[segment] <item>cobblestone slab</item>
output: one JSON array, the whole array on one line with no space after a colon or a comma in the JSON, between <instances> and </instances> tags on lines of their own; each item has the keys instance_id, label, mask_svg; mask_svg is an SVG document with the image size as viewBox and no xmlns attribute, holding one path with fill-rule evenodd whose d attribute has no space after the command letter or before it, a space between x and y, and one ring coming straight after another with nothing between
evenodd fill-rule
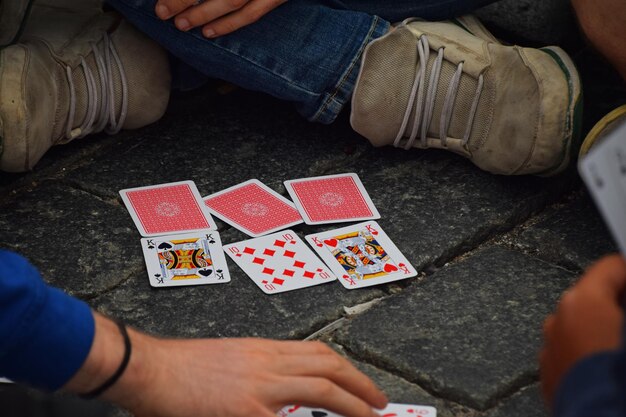
<instances>
[{"instance_id":1,"label":"cobblestone slab","mask_svg":"<svg viewBox=\"0 0 626 417\"><path fill-rule=\"evenodd\" d=\"M0 402L3 417L48 417L52 416L75 417L112 417L113 407L102 402L94 401L86 401L73 396L60 394L52 394L26 388L18 385L8 384L0 384Z\"/></svg>"},{"instance_id":2,"label":"cobblestone slab","mask_svg":"<svg viewBox=\"0 0 626 417\"><path fill-rule=\"evenodd\" d=\"M343 345L357 357L417 383L441 397L482 410L494 405L498 398L531 381L537 374L537 354L541 341L541 324L546 315L553 309L555 301L574 278L570 273L517 252L498 247L492 247L480 251L466 259L449 266L398 294L388 298L354 319L337 333L335 341Z\"/></svg>"},{"instance_id":3,"label":"cobblestone slab","mask_svg":"<svg viewBox=\"0 0 626 417\"><path fill-rule=\"evenodd\" d=\"M434 397L417 385L409 382L399 377L366 363L358 361L348 357L355 366L372 380L387 396L388 402L431 406L437 408L437 417L450 417L454 416L453 406L441 399ZM331 343L331 347L346 357L346 351L341 346Z\"/></svg>"},{"instance_id":4,"label":"cobblestone slab","mask_svg":"<svg viewBox=\"0 0 626 417\"><path fill-rule=\"evenodd\" d=\"M548 417L549 414L544 404L539 385L535 384L520 391L504 401L503 403L487 413L486 417Z\"/></svg>"},{"instance_id":5,"label":"cobblestone slab","mask_svg":"<svg viewBox=\"0 0 626 417\"><path fill-rule=\"evenodd\" d=\"M548 210L541 216L539 221L522 231L518 236L513 238L513 245L517 248L555 264L561 265L574 271L581 271L603 255L616 251L616 246L594 204L585 192L575 194L571 201Z\"/></svg>"},{"instance_id":6,"label":"cobblestone slab","mask_svg":"<svg viewBox=\"0 0 626 417\"><path fill-rule=\"evenodd\" d=\"M25 190L8 202L0 205L0 246L15 250L28 258L37 267L48 282L78 296L89 297L119 284L133 272L145 269L138 234L124 208L104 201L88 193L53 182L46 182L29 190Z\"/></svg>"},{"instance_id":7,"label":"cobblestone slab","mask_svg":"<svg viewBox=\"0 0 626 417\"><path fill-rule=\"evenodd\" d=\"M431 264L440 264L472 249L494 234L511 228L550 202L558 199L573 184L571 173L549 179L534 177L511 177L497 176L481 171L465 159L447 152L414 150L408 151L390 148L374 149L347 168L358 173L382 216L380 224L419 271Z\"/></svg>"}]
</instances>

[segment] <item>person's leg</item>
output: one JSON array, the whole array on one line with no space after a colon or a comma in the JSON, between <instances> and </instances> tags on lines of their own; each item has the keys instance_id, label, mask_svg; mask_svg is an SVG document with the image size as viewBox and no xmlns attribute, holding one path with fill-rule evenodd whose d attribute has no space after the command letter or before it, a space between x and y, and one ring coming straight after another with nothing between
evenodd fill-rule
<instances>
[{"instance_id":1,"label":"person's leg","mask_svg":"<svg viewBox=\"0 0 626 417\"><path fill-rule=\"evenodd\" d=\"M161 21L153 12L157 0L108 0L108 4L119 11L132 23L167 49L175 56L210 77L222 79L249 90L261 91L295 104L302 115L312 121L331 123L349 100L358 72L360 56L365 45L388 31L389 23L370 14L338 9L336 1L290 0L262 17L258 22L216 39L206 39L198 29L182 33L169 21Z\"/></svg>"},{"instance_id":2,"label":"person's leg","mask_svg":"<svg viewBox=\"0 0 626 417\"><path fill-rule=\"evenodd\" d=\"M361 53L367 44L387 32L391 22L414 16L431 19L448 18L462 14L496 0L390 0L385 2L369 0L291 0L264 16L256 23L214 40L205 39L199 30L181 32L170 22L163 22L154 14L155 0L108 0L109 4L123 14L127 19L156 40L175 56L208 76L225 80L247 89L265 92L281 99L294 102L303 116L312 121L331 123L350 99L359 68Z\"/></svg>"},{"instance_id":3,"label":"person's leg","mask_svg":"<svg viewBox=\"0 0 626 417\"><path fill-rule=\"evenodd\" d=\"M348 1L320 0L291 0L262 17L258 22L216 39L205 39L199 29L183 32L157 18L154 11L156 0L109 0L110 4L175 55L207 75L223 79L245 88L261 91L295 103L302 114L312 121L330 123L352 97L352 127L377 146L388 145L424 148L433 147L451 150L467 157L483 169L502 174L556 174L568 166L580 101L580 86L575 68L564 52L557 48L538 50L502 45L475 20L435 23L420 21L403 23L390 32L390 22L369 13L363 0L363 11L346 10ZM408 15L446 17L489 2L476 0L469 5L458 1L416 1L413 9L407 0L385 2L383 13L394 19L401 16L388 12L396 6Z\"/></svg>"},{"instance_id":4,"label":"person's leg","mask_svg":"<svg viewBox=\"0 0 626 417\"><path fill-rule=\"evenodd\" d=\"M471 13L479 8L499 0L390 0L386 1L374 0L341 0L341 2L346 8L356 11L361 11L378 16L392 22L399 22L409 17L418 17L423 19L432 21L449 19Z\"/></svg>"},{"instance_id":5,"label":"person's leg","mask_svg":"<svg viewBox=\"0 0 626 417\"><path fill-rule=\"evenodd\" d=\"M15 42L23 28L30 8L32 4L33 0L2 0L0 3L0 48L5 47Z\"/></svg>"},{"instance_id":6,"label":"person's leg","mask_svg":"<svg viewBox=\"0 0 626 417\"><path fill-rule=\"evenodd\" d=\"M169 70L166 52L115 12L103 13L99 0L37 0L34 4L19 42L0 50L0 171L21 172L31 169L51 146L80 138L88 134L103 131L114 133L120 130L142 127L159 119L165 110L169 96Z\"/></svg>"},{"instance_id":7,"label":"person's leg","mask_svg":"<svg viewBox=\"0 0 626 417\"><path fill-rule=\"evenodd\" d=\"M572 0L579 22L586 36L599 52L603 54L614 66L626 81L626 2L623 0L600 0L596 1L582 0Z\"/></svg>"}]
</instances>

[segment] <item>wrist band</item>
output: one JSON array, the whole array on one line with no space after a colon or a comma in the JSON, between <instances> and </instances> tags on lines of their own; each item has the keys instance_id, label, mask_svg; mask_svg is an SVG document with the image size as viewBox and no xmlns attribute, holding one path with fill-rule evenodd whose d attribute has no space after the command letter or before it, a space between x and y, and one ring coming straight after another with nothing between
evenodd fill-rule
<instances>
[{"instance_id":1,"label":"wrist band","mask_svg":"<svg viewBox=\"0 0 626 417\"><path fill-rule=\"evenodd\" d=\"M124 372L129 362L131 354L131 342L125 325L121 321L113 320L117 325L122 336L123 336L125 349L122 361L116 372L100 386L90 392L80 395L81 398L88 399L92 399L99 396L114 384L115 384Z\"/></svg>"}]
</instances>

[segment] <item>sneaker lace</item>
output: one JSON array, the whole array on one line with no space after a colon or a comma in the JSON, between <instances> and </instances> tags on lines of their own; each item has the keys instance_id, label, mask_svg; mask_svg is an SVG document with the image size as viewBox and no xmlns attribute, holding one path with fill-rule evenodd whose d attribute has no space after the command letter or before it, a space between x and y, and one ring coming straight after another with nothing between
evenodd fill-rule
<instances>
[{"instance_id":1,"label":"sneaker lace","mask_svg":"<svg viewBox=\"0 0 626 417\"><path fill-rule=\"evenodd\" d=\"M74 128L76 107L76 94L71 67L66 66L66 74L70 90L70 103L66 131L66 139L71 140L84 137L89 134L104 131L109 134L114 134L120 131L125 121L128 110L128 91L127 80L123 65L114 45L105 33L102 44L102 51L95 42L92 47L100 84L99 90L94 73L85 60L81 58L81 67L86 81L87 93L87 109L85 117L80 127ZM116 119L115 98L113 71L113 65L116 65L120 75L121 89L121 108L119 112L119 118Z\"/></svg>"},{"instance_id":2,"label":"sneaker lace","mask_svg":"<svg viewBox=\"0 0 626 417\"><path fill-rule=\"evenodd\" d=\"M419 132L420 135L420 146L427 147L427 134L431 123L439 80L444 57L444 47L438 49L438 54L431 67L431 76L426 86L427 65L430 55L430 48L427 35L422 35L419 39L417 45L420 65L413 83L409 99L403 120L393 145L397 147L401 146L402 137L409 136L403 147L409 150L413 145ZM448 132L455 102L463 72L463 62L459 62L455 73L452 78L444 100L439 129L440 139L443 146L447 146ZM468 119L464 135L461 142L464 147L469 139L484 82L482 73L478 78L478 83ZM407 127L415 104L415 111L411 132L407 134Z\"/></svg>"}]
</instances>

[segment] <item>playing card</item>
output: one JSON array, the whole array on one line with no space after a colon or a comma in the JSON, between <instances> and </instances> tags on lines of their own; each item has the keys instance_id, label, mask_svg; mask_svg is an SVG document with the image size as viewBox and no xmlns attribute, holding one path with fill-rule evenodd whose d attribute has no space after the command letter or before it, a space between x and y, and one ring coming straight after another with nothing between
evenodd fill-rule
<instances>
[{"instance_id":1,"label":"playing card","mask_svg":"<svg viewBox=\"0 0 626 417\"><path fill-rule=\"evenodd\" d=\"M306 239L326 264L346 288L353 289L381 284L416 276L417 272L377 223L373 221L367 222L321 233L306 236Z\"/></svg>"},{"instance_id":2,"label":"playing card","mask_svg":"<svg viewBox=\"0 0 626 417\"><path fill-rule=\"evenodd\" d=\"M626 255L626 212L624 208L626 204L626 122L615 127L613 131L607 134L600 143L596 144L587 155L579 162L579 171L588 188L612 235L616 241L623 255Z\"/></svg>"},{"instance_id":3,"label":"playing card","mask_svg":"<svg viewBox=\"0 0 626 417\"><path fill-rule=\"evenodd\" d=\"M269 235L224 246L224 250L265 293L270 294L283 292L316 285L336 280L335 275L321 262L304 242L291 230L286 230Z\"/></svg>"},{"instance_id":4,"label":"playing card","mask_svg":"<svg viewBox=\"0 0 626 417\"><path fill-rule=\"evenodd\" d=\"M393 403L389 403L385 409L377 411L381 417L436 417L437 413L435 408L428 406L404 404ZM292 406L283 407L277 414L278 417L342 417L342 416L323 409L315 408L311 408L300 406Z\"/></svg>"},{"instance_id":5,"label":"playing card","mask_svg":"<svg viewBox=\"0 0 626 417\"><path fill-rule=\"evenodd\" d=\"M207 230L200 232L172 235L159 237L143 238L141 241L151 286L156 287L164 287L194 285L226 283L230 281L230 277L219 234L217 231Z\"/></svg>"},{"instance_id":6,"label":"playing card","mask_svg":"<svg viewBox=\"0 0 626 417\"><path fill-rule=\"evenodd\" d=\"M256 237L284 229L303 222L302 218L292 202L288 200L256 179L253 179L208 196L203 200L211 213L252 237Z\"/></svg>"},{"instance_id":7,"label":"playing card","mask_svg":"<svg viewBox=\"0 0 626 417\"><path fill-rule=\"evenodd\" d=\"M377 219L381 217L357 175L353 173L343 174L284 181L286 188L303 218L306 224L318 224Z\"/></svg>"},{"instance_id":8,"label":"playing card","mask_svg":"<svg viewBox=\"0 0 626 417\"><path fill-rule=\"evenodd\" d=\"M143 187L121 190L120 195L142 236L154 236L210 229L215 231L217 228L195 185L192 181L179 182Z\"/></svg>"}]
</instances>

